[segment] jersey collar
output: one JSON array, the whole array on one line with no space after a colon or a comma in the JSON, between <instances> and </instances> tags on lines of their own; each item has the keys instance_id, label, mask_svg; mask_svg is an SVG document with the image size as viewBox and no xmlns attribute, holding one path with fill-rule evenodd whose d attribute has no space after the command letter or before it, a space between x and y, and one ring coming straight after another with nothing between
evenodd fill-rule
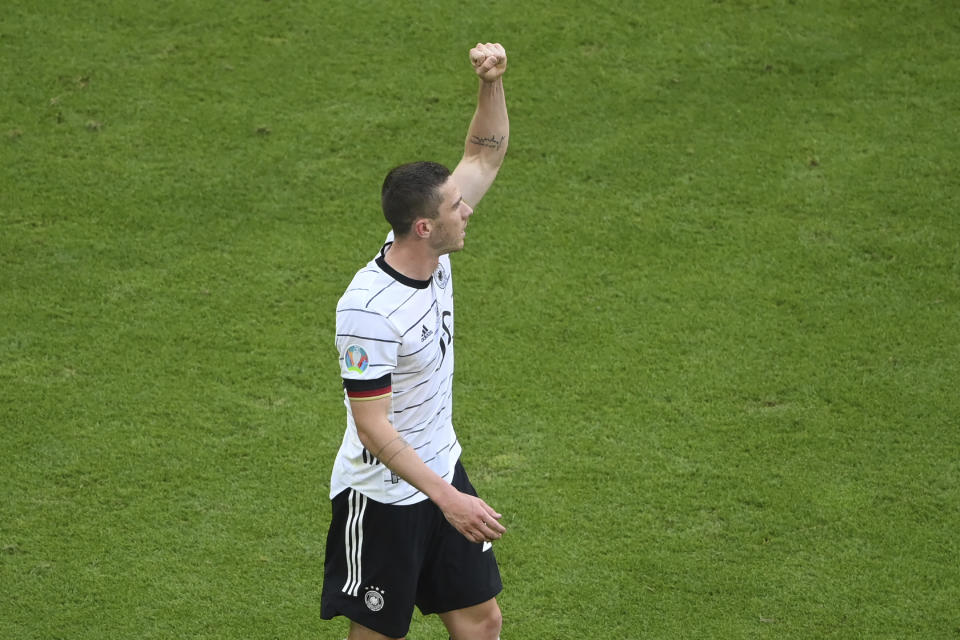
<instances>
[{"instance_id":1,"label":"jersey collar","mask_svg":"<svg viewBox=\"0 0 960 640\"><path fill-rule=\"evenodd\" d=\"M380 255L376 259L376 263L380 269L400 283L411 288L422 289L427 289L430 285L431 279L419 280L411 278L399 272L389 265L385 259L385 254L387 250L393 243L389 242L384 244L380 251Z\"/></svg>"}]
</instances>

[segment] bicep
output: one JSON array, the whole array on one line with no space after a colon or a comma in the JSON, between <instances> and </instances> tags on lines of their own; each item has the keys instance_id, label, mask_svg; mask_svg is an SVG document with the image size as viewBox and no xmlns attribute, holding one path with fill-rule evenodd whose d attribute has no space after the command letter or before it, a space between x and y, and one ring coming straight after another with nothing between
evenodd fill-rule
<instances>
[{"instance_id":1,"label":"bicep","mask_svg":"<svg viewBox=\"0 0 960 640\"><path fill-rule=\"evenodd\" d=\"M392 371L396 368L397 355L401 339L392 324L379 314L368 312L356 304L343 304L337 313L337 345L340 352L340 362L342 382L360 439L369 450L379 439L393 431L389 418L392 394Z\"/></svg>"},{"instance_id":2,"label":"bicep","mask_svg":"<svg viewBox=\"0 0 960 640\"><path fill-rule=\"evenodd\" d=\"M385 429L393 430L388 418L392 399L388 396L369 400L350 398L350 407L358 432L365 444L370 440L376 440L378 435Z\"/></svg>"},{"instance_id":3,"label":"bicep","mask_svg":"<svg viewBox=\"0 0 960 640\"><path fill-rule=\"evenodd\" d=\"M350 410L360 438L363 443L368 449L381 438L390 434L393 429L389 419L389 413L391 409L392 387L391 375L387 374L379 378L373 379L358 379L344 378L343 385L349 402Z\"/></svg>"},{"instance_id":4,"label":"bicep","mask_svg":"<svg viewBox=\"0 0 960 640\"><path fill-rule=\"evenodd\" d=\"M458 164L454 170L452 176L466 202L472 207L476 207L492 184L498 172L499 167L486 164L476 157L465 156Z\"/></svg>"}]
</instances>

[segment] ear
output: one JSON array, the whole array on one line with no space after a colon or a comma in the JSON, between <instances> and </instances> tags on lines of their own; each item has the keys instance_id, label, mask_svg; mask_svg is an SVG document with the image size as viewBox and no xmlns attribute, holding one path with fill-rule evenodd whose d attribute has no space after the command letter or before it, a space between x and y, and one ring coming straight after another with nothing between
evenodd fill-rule
<instances>
[{"instance_id":1,"label":"ear","mask_svg":"<svg viewBox=\"0 0 960 640\"><path fill-rule=\"evenodd\" d=\"M419 218L414 222L413 229L417 237L422 238L427 238L430 236L432 229L432 221L428 218Z\"/></svg>"}]
</instances>

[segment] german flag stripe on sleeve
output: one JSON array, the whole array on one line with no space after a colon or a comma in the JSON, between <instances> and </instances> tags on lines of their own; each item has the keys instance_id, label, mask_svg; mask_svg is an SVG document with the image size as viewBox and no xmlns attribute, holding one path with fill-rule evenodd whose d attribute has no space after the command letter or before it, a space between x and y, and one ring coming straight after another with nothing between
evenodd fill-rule
<instances>
[{"instance_id":1,"label":"german flag stripe on sleeve","mask_svg":"<svg viewBox=\"0 0 960 640\"><path fill-rule=\"evenodd\" d=\"M343 385L348 397L352 400L361 401L378 399L389 396L392 392L392 383L390 373L379 378L371 380L343 379Z\"/></svg>"}]
</instances>

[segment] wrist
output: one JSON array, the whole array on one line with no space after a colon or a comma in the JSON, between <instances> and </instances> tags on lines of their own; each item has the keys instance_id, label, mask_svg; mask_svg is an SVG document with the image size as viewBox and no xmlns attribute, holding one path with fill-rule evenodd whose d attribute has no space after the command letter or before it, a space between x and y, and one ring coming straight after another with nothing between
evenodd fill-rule
<instances>
[{"instance_id":1,"label":"wrist","mask_svg":"<svg viewBox=\"0 0 960 640\"><path fill-rule=\"evenodd\" d=\"M440 510L446 512L455 500L460 492L450 484L441 479L441 485L438 485L436 489L428 493L428 497L435 503Z\"/></svg>"}]
</instances>

